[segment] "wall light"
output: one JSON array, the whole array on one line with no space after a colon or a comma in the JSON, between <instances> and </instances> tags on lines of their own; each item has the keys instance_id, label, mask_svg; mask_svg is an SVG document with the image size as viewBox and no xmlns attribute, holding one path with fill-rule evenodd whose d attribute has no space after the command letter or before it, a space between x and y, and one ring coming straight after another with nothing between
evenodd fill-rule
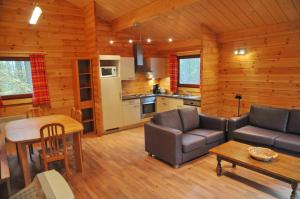
<instances>
[{"instance_id":1,"label":"wall light","mask_svg":"<svg viewBox=\"0 0 300 199\"><path fill-rule=\"evenodd\" d=\"M246 49L244 48L238 48L240 49L236 49L234 52L235 55L245 55L246 53Z\"/></svg>"},{"instance_id":2,"label":"wall light","mask_svg":"<svg viewBox=\"0 0 300 199\"><path fill-rule=\"evenodd\" d=\"M133 43L133 40L131 39L130 38L128 42L131 44Z\"/></svg>"},{"instance_id":3,"label":"wall light","mask_svg":"<svg viewBox=\"0 0 300 199\"><path fill-rule=\"evenodd\" d=\"M171 38L169 38L168 41L171 42L174 40Z\"/></svg>"},{"instance_id":4,"label":"wall light","mask_svg":"<svg viewBox=\"0 0 300 199\"><path fill-rule=\"evenodd\" d=\"M34 11L33 9L32 15L29 22L31 24L36 24L39 18L42 13L42 11L40 7L39 6L35 6Z\"/></svg>"},{"instance_id":5,"label":"wall light","mask_svg":"<svg viewBox=\"0 0 300 199\"><path fill-rule=\"evenodd\" d=\"M115 43L113 42L115 41L111 40L109 42L111 45Z\"/></svg>"},{"instance_id":6,"label":"wall light","mask_svg":"<svg viewBox=\"0 0 300 199\"><path fill-rule=\"evenodd\" d=\"M149 38L147 40L148 43L151 43L152 40Z\"/></svg>"}]
</instances>

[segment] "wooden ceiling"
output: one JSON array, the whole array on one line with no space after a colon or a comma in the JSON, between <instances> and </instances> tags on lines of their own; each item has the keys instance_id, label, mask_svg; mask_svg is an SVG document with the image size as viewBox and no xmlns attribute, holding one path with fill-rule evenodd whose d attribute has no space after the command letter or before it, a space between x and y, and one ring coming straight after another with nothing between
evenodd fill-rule
<instances>
[{"instance_id":1,"label":"wooden ceiling","mask_svg":"<svg viewBox=\"0 0 300 199\"><path fill-rule=\"evenodd\" d=\"M198 38L201 34L201 30L200 26L203 24L212 30L217 33L221 33L240 30L244 29L297 21L300 23L300 0L197 0L177 9L171 9L166 12L156 14L158 15L143 21L140 28L143 34L154 39L160 40L172 37L175 39L180 39ZM97 15L103 19L113 22L121 18L128 17L125 15L132 15L132 13L138 13L139 10L157 0L95 0L97 4ZM159 0L162 2L172 2L169 0ZM71 1L81 1L79 0L68 0ZM133 16L132 19L138 16Z\"/></svg>"}]
</instances>

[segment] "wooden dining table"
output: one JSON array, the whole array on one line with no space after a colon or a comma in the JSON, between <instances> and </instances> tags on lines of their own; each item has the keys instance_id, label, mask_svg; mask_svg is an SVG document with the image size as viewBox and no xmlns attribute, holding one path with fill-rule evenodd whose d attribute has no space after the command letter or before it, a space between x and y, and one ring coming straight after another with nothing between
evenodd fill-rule
<instances>
[{"instance_id":1,"label":"wooden dining table","mask_svg":"<svg viewBox=\"0 0 300 199\"><path fill-rule=\"evenodd\" d=\"M40 128L45 125L51 123L59 123L64 125L66 137L67 135L73 136L73 144L76 166L78 172L83 172L82 157L81 134L83 129L83 125L69 116L65 115L55 114L56 115L51 115L24 119L8 122L5 126L6 140L16 144L18 150L19 162L23 174L25 185L26 187L31 181L31 174L27 156L26 145L35 143L39 143L41 139L40 134Z\"/></svg>"}]
</instances>

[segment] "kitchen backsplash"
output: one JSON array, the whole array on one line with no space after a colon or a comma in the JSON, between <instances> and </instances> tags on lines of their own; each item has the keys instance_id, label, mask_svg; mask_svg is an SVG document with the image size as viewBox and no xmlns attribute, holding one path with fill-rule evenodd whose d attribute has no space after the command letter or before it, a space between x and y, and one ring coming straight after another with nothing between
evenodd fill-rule
<instances>
[{"instance_id":1,"label":"kitchen backsplash","mask_svg":"<svg viewBox=\"0 0 300 199\"><path fill-rule=\"evenodd\" d=\"M165 89L169 94L170 90L169 92L170 84L170 78L165 78L158 80L151 80L147 79L145 74L143 73L136 73L136 79L134 80L123 80L122 83L122 95L132 95L137 94L148 93L152 92L152 86L155 84L159 83L161 88ZM201 96L200 89L201 88L188 88L180 87L179 89L179 93L182 94L188 94L192 93L192 95L197 96Z\"/></svg>"},{"instance_id":2,"label":"kitchen backsplash","mask_svg":"<svg viewBox=\"0 0 300 199\"><path fill-rule=\"evenodd\" d=\"M131 95L135 94L148 93L152 92L152 87L153 85L158 83L158 80L152 80L147 79L145 74L143 73L136 73L136 77L135 80L123 80L122 83L122 95Z\"/></svg>"}]
</instances>

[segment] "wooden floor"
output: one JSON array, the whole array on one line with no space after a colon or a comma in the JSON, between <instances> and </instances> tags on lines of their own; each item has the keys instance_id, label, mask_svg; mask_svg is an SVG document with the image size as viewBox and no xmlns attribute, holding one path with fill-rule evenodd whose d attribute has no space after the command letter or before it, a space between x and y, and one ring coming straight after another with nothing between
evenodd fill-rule
<instances>
[{"instance_id":1,"label":"wooden floor","mask_svg":"<svg viewBox=\"0 0 300 199\"><path fill-rule=\"evenodd\" d=\"M82 198L125 199L129 198L136 199L188 199L213 198L217 199L248 198L289 198L291 190L289 185L285 183L256 173L240 167L234 169L228 164L224 164L225 175L217 177L215 171L216 161L214 155L208 155L204 156L184 165L177 170L164 163L154 158L148 156L144 149L144 139L143 128L137 128L117 133L104 136L100 138L84 138L83 143L84 167L84 173L80 174L73 173L70 180L70 184L75 194L77 199ZM23 185L22 179L15 155L11 153L9 159L10 167L13 174L12 184L13 192L19 190ZM31 165L34 172L39 172L39 165L36 159L36 163ZM5 186L1 184L1 199L6 195L5 190Z\"/></svg>"}]
</instances>

